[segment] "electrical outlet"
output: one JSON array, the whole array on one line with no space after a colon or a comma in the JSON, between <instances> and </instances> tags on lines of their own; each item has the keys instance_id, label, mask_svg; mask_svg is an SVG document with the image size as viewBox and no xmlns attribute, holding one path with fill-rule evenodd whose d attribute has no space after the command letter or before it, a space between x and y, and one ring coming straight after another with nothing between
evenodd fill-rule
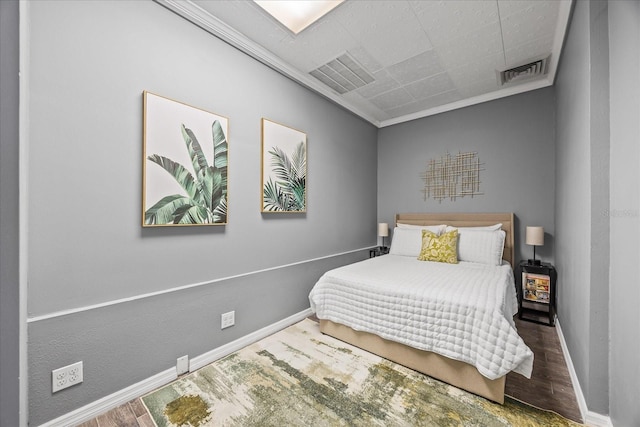
<instances>
[{"instance_id":1,"label":"electrical outlet","mask_svg":"<svg viewBox=\"0 0 640 427\"><path fill-rule=\"evenodd\" d=\"M221 329L224 329L233 326L235 323L235 311L229 311L231 312L223 313L221 316Z\"/></svg>"},{"instance_id":2,"label":"electrical outlet","mask_svg":"<svg viewBox=\"0 0 640 427\"><path fill-rule=\"evenodd\" d=\"M189 364L188 355L184 355L186 356L179 357L177 360L176 368L176 372L178 376L186 373L189 371Z\"/></svg>"},{"instance_id":3,"label":"electrical outlet","mask_svg":"<svg viewBox=\"0 0 640 427\"><path fill-rule=\"evenodd\" d=\"M52 371L52 392L54 393L61 390L83 382L83 362L81 361Z\"/></svg>"}]
</instances>

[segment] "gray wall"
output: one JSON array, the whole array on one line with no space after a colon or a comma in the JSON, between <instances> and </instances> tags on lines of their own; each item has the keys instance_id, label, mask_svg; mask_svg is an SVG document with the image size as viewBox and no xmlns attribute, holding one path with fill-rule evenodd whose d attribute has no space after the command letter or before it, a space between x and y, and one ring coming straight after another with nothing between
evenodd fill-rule
<instances>
[{"instance_id":1,"label":"gray wall","mask_svg":"<svg viewBox=\"0 0 640 427\"><path fill-rule=\"evenodd\" d=\"M19 351L20 346L19 337L20 314L19 309L19 202L19 138L18 125L19 81L18 77L19 65L19 10L17 1L1 1L0 6L0 138L1 146L0 161L0 351L0 427L13 427L19 425L19 372L20 368Z\"/></svg>"},{"instance_id":2,"label":"gray wall","mask_svg":"<svg viewBox=\"0 0 640 427\"><path fill-rule=\"evenodd\" d=\"M639 273L640 243L640 87L637 80L640 75L640 3L631 1L615 1L609 3L610 71L612 77L610 91L611 160L610 205L609 217L611 230L610 281L610 415L614 426L640 425L640 407L637 400L640 395L640 365L637 360L640 350L640 285Z\"/></svg>"},{"instance_id":3,"label":"gray wall","mask_svg":"<svg viewBox=\"0 0 640 427\"><path fill-rule=\"evenodd\" d=\"M551 87L380 129L378 143L378 221L392 223L396 212L514 212L516 217L516 259L532 258L532 247L524 244L524 230L527 225L539 225L545 228L545 245L536 249L537 258L553 261L554 245L554 196L555 184L554 161L555 122L554 93ZM486 170L480 172L482 195L439 202L433 199L425 200L421 192L424 182L421 178L429 159L465 151L476 151Z\"/></svg>"},{"instance_id":4,"label":"gray wall","mask_svg":"<svg viewBox=\"0 0 640 427\"><path fill-rule=\"evenodd\" d=\"M609 397L609 299L609 255L610 247L609 236L610 232L609 219L605 213L609 206L610 142L609 109L609 58L607 1L591 1L589 2L590 14L590 55L591 59L590 86L590 159L591 175L590 179L591 193L590 201L591 219L590 235L591 240L590 251L590 279L591 283L589 355L591 365L589 373L589 399L587 400L590 410L603 414L608 413Z\"/></svg>"},{"instance_id":5,"label":"gray wall","mask_svg":"<svg viewBox=\"0 0 640 427\"><path fill-rule=\"evenodd\" d=\"M555 89L544 89L379 130L377 153L375 128L293 83L151 2L29 2L30 31L29 130L29 322L30 423L35 426L175 365L176 356L199 355L308 307L307 293L317 277L327 269L366 257L359 249L375 243L375 220L390 222L399 211L515 211L518 221L517 258L529 258L532 250L522 242L525 225L543 225L547 233L545 246L537 251L544 260L555 261L560 274L559 317L590 411L610 414L614 425L638 425L640 327L638 273L640 218L639 88L640 15L638 2L577 2ZM141 91L148 90L230 117L230 223L226 227L144 230L140 229L142 104ZM18 425L18 290L17 145L17 84L9 71L17 67L17 3L1 1L0 6L1 147L0 162L0 265L0 426ZM272 216L259 214L260 117L266 117L306 131L309 138L309 213L301 216ZM440 202L422 199L420 175L428 160L448 152L477 151L487 170L481 173L483 196ZM79 360L85 363L84 384L50 395L50 370ZM236 309L236 327L219 331L220 313ZM141 296L133 300L65 315L59 312ZM143 295L196 283L203 286L147 297ZM610 113L607 107L606 66L610 63Z\"/></svg>"},{"instance_id":6,"label":"gray wall","mask_svg":"<svg viewBox=\"0 0 640 427\"><path fill-rule=\"evenodd\" d=\"M609 152L608 91L608 51L606 3L578 1L575 7L556 82L557 99L556 208L557 249L556 262L560 277L558 289L558 315L577 376L589 410L602 414L609 414L608 383L608 350L609 282L608 278L609 228L606 212L608 207Z\"/></svg>"},{"instance_id":7,"label":"gray wall","mask_svg":"<svg viewBox=\"0 0 640 427\"><path fill-rule=\"evenodd\" d=\"M364 258L376 240L376 137L376 128L296 84L152 2L63 1L59 2L29 2L30 34L29 126L30 138L28 166L29 192L29 396L30 424L40 424L171 367L180 355L196 356L308 308L308 291L325 270ZM142 99L143 89L229 117L229 225L222 227L141 229ZM308 133L308 213L304 215L260 215L260 117L272 119ZM51 370L79 360L84 362L84 384L51 395ZM199 283L203 286L67 314L62 312ZM220 313L236 310L236 327L220 331Z\"/></svg>"}]
</instances>

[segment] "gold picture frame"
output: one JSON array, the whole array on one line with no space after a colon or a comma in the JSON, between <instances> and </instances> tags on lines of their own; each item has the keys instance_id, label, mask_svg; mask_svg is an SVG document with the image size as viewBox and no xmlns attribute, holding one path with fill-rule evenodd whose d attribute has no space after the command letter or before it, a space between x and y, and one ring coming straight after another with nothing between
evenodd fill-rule
<instances>
[{"instance_id":1,"label":"gold picture frame","mask_svg":"<svg viewBox=\"0 0 640 427\"><path fill-rule=\"evenodd\" d=\"M307 136L304 132L262 117L261 122L261 141L262 145L261 156L262 171L261 176L261 213L306 213L307 207Z\"/></svg>"},{"instance_id":2,"label":"gold picture frame","mask_svg":"<svg viewBox=\"0 0 640 427\"><path fill-rule=\"evenodd\" d=\"M228 118L205 110L146 91L143 91L144 113L143 154L142 227L153 227L213 225L225 225L228 220L227 206L228 200Z\"/></svg>"}]
</instances>

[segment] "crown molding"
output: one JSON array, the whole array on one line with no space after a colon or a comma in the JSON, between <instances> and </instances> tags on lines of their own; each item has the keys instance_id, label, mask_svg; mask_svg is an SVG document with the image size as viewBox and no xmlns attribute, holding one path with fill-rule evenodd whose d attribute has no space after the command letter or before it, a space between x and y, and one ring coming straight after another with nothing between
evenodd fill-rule
<instances>
[{"instance_id":1,"label":"crown molding","mask_svg":"<svg viewBox=\"0 0 640 427\"><path fill-rule=\"evenodd\" d=\"M379 128L390 126L493 100L553 85L563 44L572 10L574 0L565 0L560 2L559 16L548 73L544 78L476 96L403 116L381 121L367 113L308 75L293 67L263 47L189 0L152 0L260 62L310 90L315 92Z\"/></svg>"},{"instance_id":2,"label":"crown molding","mask_svg":"<svg viewBox=\"0 0 640 427\"><path fill-rule=\"evenodd\" d=\"M380 122L370 115L360 110L313 78L292 67L280 58L264 48L189 0L153 0L163 6L246 54L301 85L319 94L379 128Z\"/></svg>"},{"instance_id":3,"label":"crown molding","mask_svg":"<svg viewBox=\"0 0 640 427\"><path fill-rule=\"evenodd\" d=\"M454 110L518 94L538 89L552 85L551 78L550 76L496 91L486 93L473 97L435 107L429 109L383 121L377 127L381 128L410 121Z\"/></svg>"}]
</instances>

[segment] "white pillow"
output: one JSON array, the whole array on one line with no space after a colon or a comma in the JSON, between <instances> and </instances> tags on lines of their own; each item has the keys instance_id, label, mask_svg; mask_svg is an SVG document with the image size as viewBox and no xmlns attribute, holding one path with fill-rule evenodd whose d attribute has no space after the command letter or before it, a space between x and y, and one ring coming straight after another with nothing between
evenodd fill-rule
<instances>
[{"instance_id":1,"label":"white pillow","mask_svg":"<svg viewBox=\"0 0 640 427\"><path fill-rule=\"evenodd\" d=\"M409 256L416 258L419 256L422 245L422 229L418 228L403 228L395 227L394 230L389 253L394 255Z\"/></svg>"},{"instance_id":2,"label":"white pillow","mask_svg":"<svg viewBox=\"0 0 640 427\"><path fill-rule=\"evenodd\" d=\"M491 265L501 265L506 234L503 230L492 231L488 230L458 228L458 257L459 261L463 261L479 263Z\"/></svg>"},{"instance_id":3,"label":"white pillow","mask_svg":"<svg viewBox=\"0 0 640 427\"><path fill-rule=\"evenodd\" d=\"M443 233L446 227L446 224L432 226L422 225L416 225L410 224L398 223L396 228L407 229L418 229L420 230L425 229L434 233L439 236Z\"/></svg>"},{"instance_id":4,"label":"white pillow","mask_svg":"<svg viewBox=\"0 0 640 427\"><path fill-rule=\"evenodd\" d=\"M489 226L467 227L460 227L446 226L444 231L447 232L451 231L455 229L462 230L486 230L493 231L500 230L503 224L499 223L494 225Z\"/></svg>"}]
</instances>

